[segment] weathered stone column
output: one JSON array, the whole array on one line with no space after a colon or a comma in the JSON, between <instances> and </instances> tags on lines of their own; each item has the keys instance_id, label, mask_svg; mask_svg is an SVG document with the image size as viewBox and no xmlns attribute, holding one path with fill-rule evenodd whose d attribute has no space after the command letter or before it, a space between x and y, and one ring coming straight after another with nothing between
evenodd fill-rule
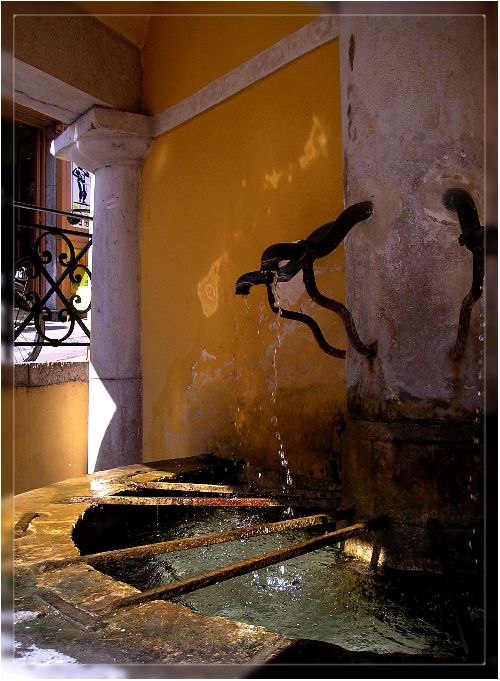
<instances>
[{"instance_id":1,"label":"weathered stone column","mask_svg":"<svg viewBox=\"0 0 500 681\"><path fill-rule=\"evenodd\" d=\"M95 174L95 210L93 227L92 280L92 316L89 384L89 472L142 461L142 382L140 336L140 203L141 161L149 151L152 139L152 119L146 116L94 108L73 124L55 140L55 155L72 161Z\"/></svg>"},{"instance_id":2,"label":"weathered stone column","mask_svg":"<svg viewBox=\"0 0 500 681\"><path fill-rule=\"evenodd\" d=\"M341 75L345 197L346 205L370 199L375 206L372 218L356 226L346 240L347 303L364 342L378 341L378 356L371 361L349 348L347 356L348 390L348 420L342 464L345 504L354 504L363 518L387 512L395 521L382 549L386 563L407 568L434 560L427 552L426 519L436 517L454 533L463 558L475 559L467 532L481 515L482 452L479 441L483 400L482 353L483 299L474 305L466 350L460 362L449 357L456 338L461 303L472 282L472 254L458 243L460 232L457 215L443 207L442 195L450 187L465 188L474 198L481 222L484 198L483 165L483 19L478 16L352 16L340 18Z\"/></svg>"}]
</instances>

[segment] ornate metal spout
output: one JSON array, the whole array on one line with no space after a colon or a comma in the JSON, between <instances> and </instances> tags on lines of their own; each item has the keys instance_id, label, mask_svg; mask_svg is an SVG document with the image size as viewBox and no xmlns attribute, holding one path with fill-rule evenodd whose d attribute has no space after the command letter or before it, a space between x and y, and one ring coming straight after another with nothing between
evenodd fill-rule
<instances>
[{"instance_id":1,"label":"ornate metal spout","mask_svg":"<svg viewBox=\"0 0 500 681\"><path fill-rule=\"evenodd\" d=\"M484 229L480 224L478 213L473 199L466 190L459 188L453 188L446 191L443 197L443 203L448 210L457 212L461 230L459 241L460 245L465 246L472 254L472 282L470 291L463 299L460 312L456 343L450 354L453 360L457 361L463 356L465 349L469 332L471 312L475 302L482 296L484 275Z\"/></svg>"},{"instance_id":2,"label":"ornate metal spout","mask_svg":"<svg viewBox=\"0 0 500 681\"><path fill-rule=\"evenodd\" d=\"M273 312L285 318L305 323L311 330L317 342L326 353L339 358L345 358L345 351L333 347L325 339L317 323L308 315L283 309L276 301L272 284L289 281L302 269L306 290L314 302L334 312L341 318L351 345L360 353L368 357L374 357L376 353L376 342L366 346L360 339L351 314L343 304L327 297L320 293L316 284L313 264L316 259L328 255L338 246L356 223L369 218L373 211L372 202L362 202L353 205L344 210L336 220L325 224L313 231L306 239L291 243L276 243L265 249L261 257L261 270L242 275L237 281L235 294L248 296L251 286L258 284L266 284L269 304Z\"/></svg>"},{"instance_id":3,"label":"ornate metal spout","mask_svg":"<svg viewBox=\"0 0 500 681\"><path fill-rule=\"evenodd\" d=\"M349 232L357 223L367 219L373 214L373 204L369 201L354 204L346 208L335 221L324 225L313 231L306 241L309 253L316 259L327 255L340 245Z\"/></svg>"},{"instance_id":4,"label":"ornate metal spout","mask_svg":"<svg viewBox=\"0 0 500 681\"><path fill-rule=\"evenodd\" d=\"M272 274L266 273L259 271L255 271L246 273L239 277L236 283L236 289L235 291L236 295L247 295L250 293L250 289L253 285L264 284L273 279Z\"/></svg>"},{"instance_id":5,"label":"ornate metal spout","mask_svg":"<svg viewBox=\"0 0 500 681\"><path fill-rule=\"evenodd\" d=\"M294 243L280 243L274 244L265 249L261 257L261 271L277 271L280 262L294 260L299 261L307 255L306 241L299 241Z\"/></svg>"},{"instance_id":6,"label":"ornate metal spout","mask_svg":"<svg viewBox=\"0 0 500 681\"><path fill-rule=\"evenodd\" d=\"M338 349L328 343L324 337L318 324L313 318L306 314L285 309L278 305L276 301L272 285L269 282L266 286L269 305L274 313L279 315L283 318L301 322L307 325L311 330L318 344L323 351L332 356L345 359L346 354L345 350Z\"/></svg>"}]
</instances>

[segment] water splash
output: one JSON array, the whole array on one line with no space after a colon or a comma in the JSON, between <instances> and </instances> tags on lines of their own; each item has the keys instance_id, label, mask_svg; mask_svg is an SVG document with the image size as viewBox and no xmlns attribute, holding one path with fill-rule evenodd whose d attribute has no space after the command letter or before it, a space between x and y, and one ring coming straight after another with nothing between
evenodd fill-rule
<instances>
[{"instance_id":1,"label":"water splash","mask_svg":"<svg viewBox=\"0 0 500 681\"><path fill-rule=\"evenodd\" d=\"M267 313L265 305L263 301L260 301L259 308L258 322L257 329L257 335L260 335L261 328L263 324L267 317Z\"/></svg>"}]
</instances>

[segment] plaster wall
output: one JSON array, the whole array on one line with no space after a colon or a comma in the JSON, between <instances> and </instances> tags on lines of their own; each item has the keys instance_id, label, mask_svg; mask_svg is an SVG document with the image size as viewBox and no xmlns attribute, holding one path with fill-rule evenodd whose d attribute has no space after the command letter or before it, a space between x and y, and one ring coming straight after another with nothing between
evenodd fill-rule
<instances>
[{"instance_id":1,"label":"plaster wall","mask_svg":"<svg viewBox=\"0 0 500 681\"><path fill-rule=\"evenodd\" d=\"M334 476L345 401L345 363L322 353L307 327L275 317L268 305L264 287L255 287L247 300L234 296L235 282L242 273L259 268L261 251L272 243L306 238L313 229L335 218L343 210L342 189L338 46L336 40L304 56L279 71L154 141L151 152L143 163L141 257L141 308L145 460L190 456L208 450L270 468L280 468L279 446L281 436L291 473ZM312 304L303 291L301 280L280 286L282 304L315 316L331 344L345 348L345 338L339 318ZM321 291L341 301L345 297L342 248L315 265ZM158 103L147 105L154 112L171 100L170 81L158 67L148 72L147 61L166 63L164 49L145 60L146 99L154 92ZM233 35L231 47L251 42L253 27L249 36ZM224 44L222 37L216 41L212 32L209 44ZM206 77L188 82L204 85ZM255 39L254 53L264 45ZM234 65L236 58L227 61L225 68ZM207 51L207 64L214 57ZM238 59L244 54L235 49Z\"/></svg>"},{"instance_id":2,"label":"plaster wall","mask_svg":"<svg viewBox=\"0 0 500 681\"><path fill-rule=\"evenodd\" d=\"M32 97L31 106L42 111L44 102L40 101L40 109L36 104L37 98L42 100L35 81L31 83L29 67L34 67L33 78L39 72L73 88L77 92L92 96L95 100L122 111L140 112L142 82L140 50L114 31L92 17L86 16L19 15L14 19L14 54L22 72L23 80L20 96ZM56 94L51 92L50 97L45 99L53 100ZM77 114L71 120L61 119L70 122L76 118Z\"/></svg>"},{"instance_id":3,"label":"plaster wall","mask_svg":"<svg viewBox=\"0 0 500 681\"><path fill-rule=\"evenodd\" d=\"M15 494L46 486L65 479L83 475L87 472L88 378L88 363L62 363L15 365L14 415L14 464L13 489Z\"/></svg>"},{"instance_id":4,"label":"plaster wall","mask_svg":"<svg viewBox=\"0 0 500 681\"><path fill-rule=\"evenodd\" d=\"M143 113L156 114L177 103L303 26L311 22L313 16L211 16L207 14L201 16L155 16L150 19L147 41L142 51L144 78L143 101Z\"/></svg>"}]
</instances>

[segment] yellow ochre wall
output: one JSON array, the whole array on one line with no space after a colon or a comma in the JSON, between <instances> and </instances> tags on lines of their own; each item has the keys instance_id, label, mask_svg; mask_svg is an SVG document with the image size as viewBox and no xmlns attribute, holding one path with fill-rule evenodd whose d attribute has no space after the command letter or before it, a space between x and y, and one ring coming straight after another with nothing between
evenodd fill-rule
<instances>
[{"instance_id":1,"label":"yellow ochre wall","mask_svg":"<svg viewBox=\"0 0 500 681\"><path fill-rule=\"evenodd\" d=\"M304 56L223 103L156 139L143 167L141 253L142 285L141 306L145 461L192 455L208 451L248 461L254 465L280 470L280 439L292 475L333 476L345 401L345 362L324 354L305 325L278 318L269 309L264 286L254 287L246 300L234 294L236 280L242 273L259 269L261 252L270 244L304 238L321 225L335 218L343 209L338 45L336 40ZM170 35L166 26L152 25L144 54L145 102L153 115L188 93L184 82L177 91L155 59L155 45L164 64L168 63ZM345 349L345 336L339 318L309 301L298 276L279 291L283 305L315 316L330 344ZM325 295L344 301L343 252L341 248L316 263L318 286ZM227 52L228 67L244 42L246 58L251 37L255 36L255 54L266 47L253 33L243 41L245 18L239 18L239 30L217 42L212 31L210 44ZM298 27L296 18L276 18L273 30L266 33L277 40ZM176 44L189 41L178 33L189 28L180 21L176 26ZM205 78L186 79L199 87Z\"/></svg>"},{"instance_id":2,"label":"yellow ochre wall","mask_svg":"<svg viewBox=\"0 0 500 681\"><path fill-rule=\"evenodd\" d=\"M15 463L14 484L14 494L45 486L64 479L87 474L88 382L74 382L34 387L19 387L15 388L14 413L14 459Z\"/></svg>"},{"instance_id":3,"label":"yellow ochre wall","mask_svg":"<svg viewBox=\"0 0 500 681\"><path fill-rule=\"evenodd\" d=\"M150 17L147 40L142 52L143 74L143 113L156 114L194 93L228 71L236 67L311 21L312 17L296 16L281 17L257 16L240 17L236 16L170 16L166 17Z\"/></svg>"}]
</instances>

